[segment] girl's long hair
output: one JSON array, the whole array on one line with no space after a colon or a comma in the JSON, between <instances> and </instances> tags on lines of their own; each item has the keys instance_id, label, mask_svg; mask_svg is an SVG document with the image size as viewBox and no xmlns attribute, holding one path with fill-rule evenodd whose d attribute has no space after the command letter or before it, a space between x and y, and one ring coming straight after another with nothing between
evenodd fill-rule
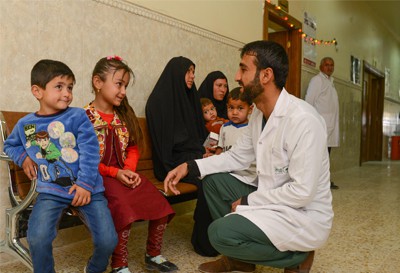
<instances>
[{"instance_id":1,"label":"girl's long hair","mask_svg":"<svg viewBox=\"0 0 400 273\"><path fill-rule=\"evenodd\" d=\"M141 148L143 143L143 134L139 125L138 119L133 109L130 105L126 95L119 106L114 106L114 109L123 123L124 123L129 133L129 141L137 145ZM109 72L115 74L117 71L122 70L126 73L130 74L133 84L135 78L134 74L132 70L120 57L116 56L110 57L105 57L99 60L96 65L94 69L92 74L92 78L97 75L102 81L106 81L106 76ZM92 84L93 90L95 90L93 83Z\"/></svg>"}]
</instances>

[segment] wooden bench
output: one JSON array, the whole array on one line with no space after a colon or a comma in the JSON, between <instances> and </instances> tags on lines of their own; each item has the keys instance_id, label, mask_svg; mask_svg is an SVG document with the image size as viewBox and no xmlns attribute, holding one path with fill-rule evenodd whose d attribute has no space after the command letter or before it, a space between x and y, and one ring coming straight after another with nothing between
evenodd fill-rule
<instances>
[{"instance_id":1,"label":"wooden bench","mask_svg":"<svg viewBox=\"0 0 400 273\"><path fill-rule=\"evenodd\" d=\"M163 181L159 181L154 175L153 168L152 155L151 140L148 129L146 119L144 118L139 118L139 123L143 133L143 145L142 150L136 171L142 174L152 182L164 195L171 204L179 203L197 198L197 188L195 185L183 182L181 182L177 185L177 189L180 191L181 195L175 195L168 191L166 194L164 191L164 186Z\"/></svg>"},{"instance_id":2,"label":"wooden bench","mask_svg":"<svg viewBox=\"0 0 400 273\"><path fill-rule=\"evenodd\" d=\"M0 151L0 161L5 161L7 164L9 181L7 182L10 201L12 207L7 209L5 218L6 229L5 240L0 242L0 252L5 252L14 256L32 270L32 263L28 248L20 241L21 238L26 237L27 225L33 202L37 195L36 190L36 180L32 181L27 178L22 169L11 161L3 151ZM155 185L171 204L174 204L191 200L197 198L197 187L192 184L181 182L177 186L181 194L177 196L169 192L165 193L163 182L155 178L153 170L152 153L151 141L145 118L139 118L139 123L143 133L144 140L141 149L141 156L136 171L142 174L146 177ZM12 130L19 119L29 113L23 112L0 111L0 120L1 140L3 143ZM73 211L74 209L66 211L59 224L59 229L67 228L83 224Z\"/></svg>"}]
</instances>

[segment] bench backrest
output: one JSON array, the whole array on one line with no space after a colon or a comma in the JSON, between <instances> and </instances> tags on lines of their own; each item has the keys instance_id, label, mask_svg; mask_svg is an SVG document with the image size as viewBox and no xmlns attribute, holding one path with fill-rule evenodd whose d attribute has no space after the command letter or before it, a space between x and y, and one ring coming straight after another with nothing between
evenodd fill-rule
<instances>
[{"instance_id":1,"label":"bench backrest","mask_svg":"<svg viewBox=\"0 0 400 273\"><path fill-rule=\"evenodd\" d=\"M14 192L16 198L24 199L28 193L30 189L31 184L31 180L27 177L22 169L17 165L13 162L9 162L10 174ZM28 112L23 112L1 111L5 122L5 130L6 136L10 134L17 122L21 118L28 114Z\"/></svg>"},{"instance_id":2,"label":"bench backrest","mask_svg":"<svg viewBox=\"0 0 400 273\"><path fill-rule=\"evenodd\" d=\"M140 127L142 131L143 137L143 144L140 148L140 159L138 163L136 171L138 171L149 179L154 177L153 169L152 152L151 138L149 134L149 131L147 125L146 118L142 117L138 117Z\"/></svg>"}]
</instances>

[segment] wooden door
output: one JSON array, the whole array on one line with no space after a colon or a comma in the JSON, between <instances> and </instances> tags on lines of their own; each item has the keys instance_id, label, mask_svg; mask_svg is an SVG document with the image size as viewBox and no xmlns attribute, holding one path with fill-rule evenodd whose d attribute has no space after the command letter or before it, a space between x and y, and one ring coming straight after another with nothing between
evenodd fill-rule
<instances>
[{"instance_id":1,"label":"wooden door","mask_svg":"<svg viewBox=\"0 0 400 273\"><path fill-rule=\"evenodd\" d=\"M364 61L364 76L362 98L362 119L361 142L360 165L364 162L371 161L382 161L383 137L383 129L382 125L384 96L384 80L385 82L384 74Z\"/></svg>"},{"instance_id":2,"label":"wooden door","mask_svg":"<svg viewBox=\"0 0 400 273\"><path fill-rule=\"evenodd\" d=\"M271 4L265 1L263 32L263 39L277 42L285 48L289 59L289 72L285 87L288 92L298 97L301 97L301 67L302 45L302 40L300 31L302 26L301 22L287 14L282 10L278 10Z\"/></svg>"}]
</instances>

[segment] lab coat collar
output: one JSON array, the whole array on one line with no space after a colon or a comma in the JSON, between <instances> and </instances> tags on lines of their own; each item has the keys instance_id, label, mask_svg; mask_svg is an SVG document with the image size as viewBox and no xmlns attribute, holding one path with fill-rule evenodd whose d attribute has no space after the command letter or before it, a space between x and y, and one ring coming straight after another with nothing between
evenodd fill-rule
<instances>
[{"instance_id":1,"label":"lab coat collar","mask_svg":"<svg viewBox=\"0 0 400 273\"><path fill-rule=\"evenodd\" d=\"M262 138L267 135L276 127L278 126L280 119L286 115L288 110L291 99L291 95L283 88L279 96L274 108L260 136L260 138ZM262 116L262 112L261 114L261 118L259 122L260 122L261 125Z\"/></svg>"},{"instance_id":2,"label":"lab coat collar","mask_svg":"<svg viewBox=\"0 0 400 273\"><path fill-rule=\"evenodd\" d=\"M289 104L291 100L291 95L287 92L285 88L283 88L280 94L276 103L273 111L271 114L271 116L278 117L282 117L286 115Z\"/></svg>"}]
</instances>

